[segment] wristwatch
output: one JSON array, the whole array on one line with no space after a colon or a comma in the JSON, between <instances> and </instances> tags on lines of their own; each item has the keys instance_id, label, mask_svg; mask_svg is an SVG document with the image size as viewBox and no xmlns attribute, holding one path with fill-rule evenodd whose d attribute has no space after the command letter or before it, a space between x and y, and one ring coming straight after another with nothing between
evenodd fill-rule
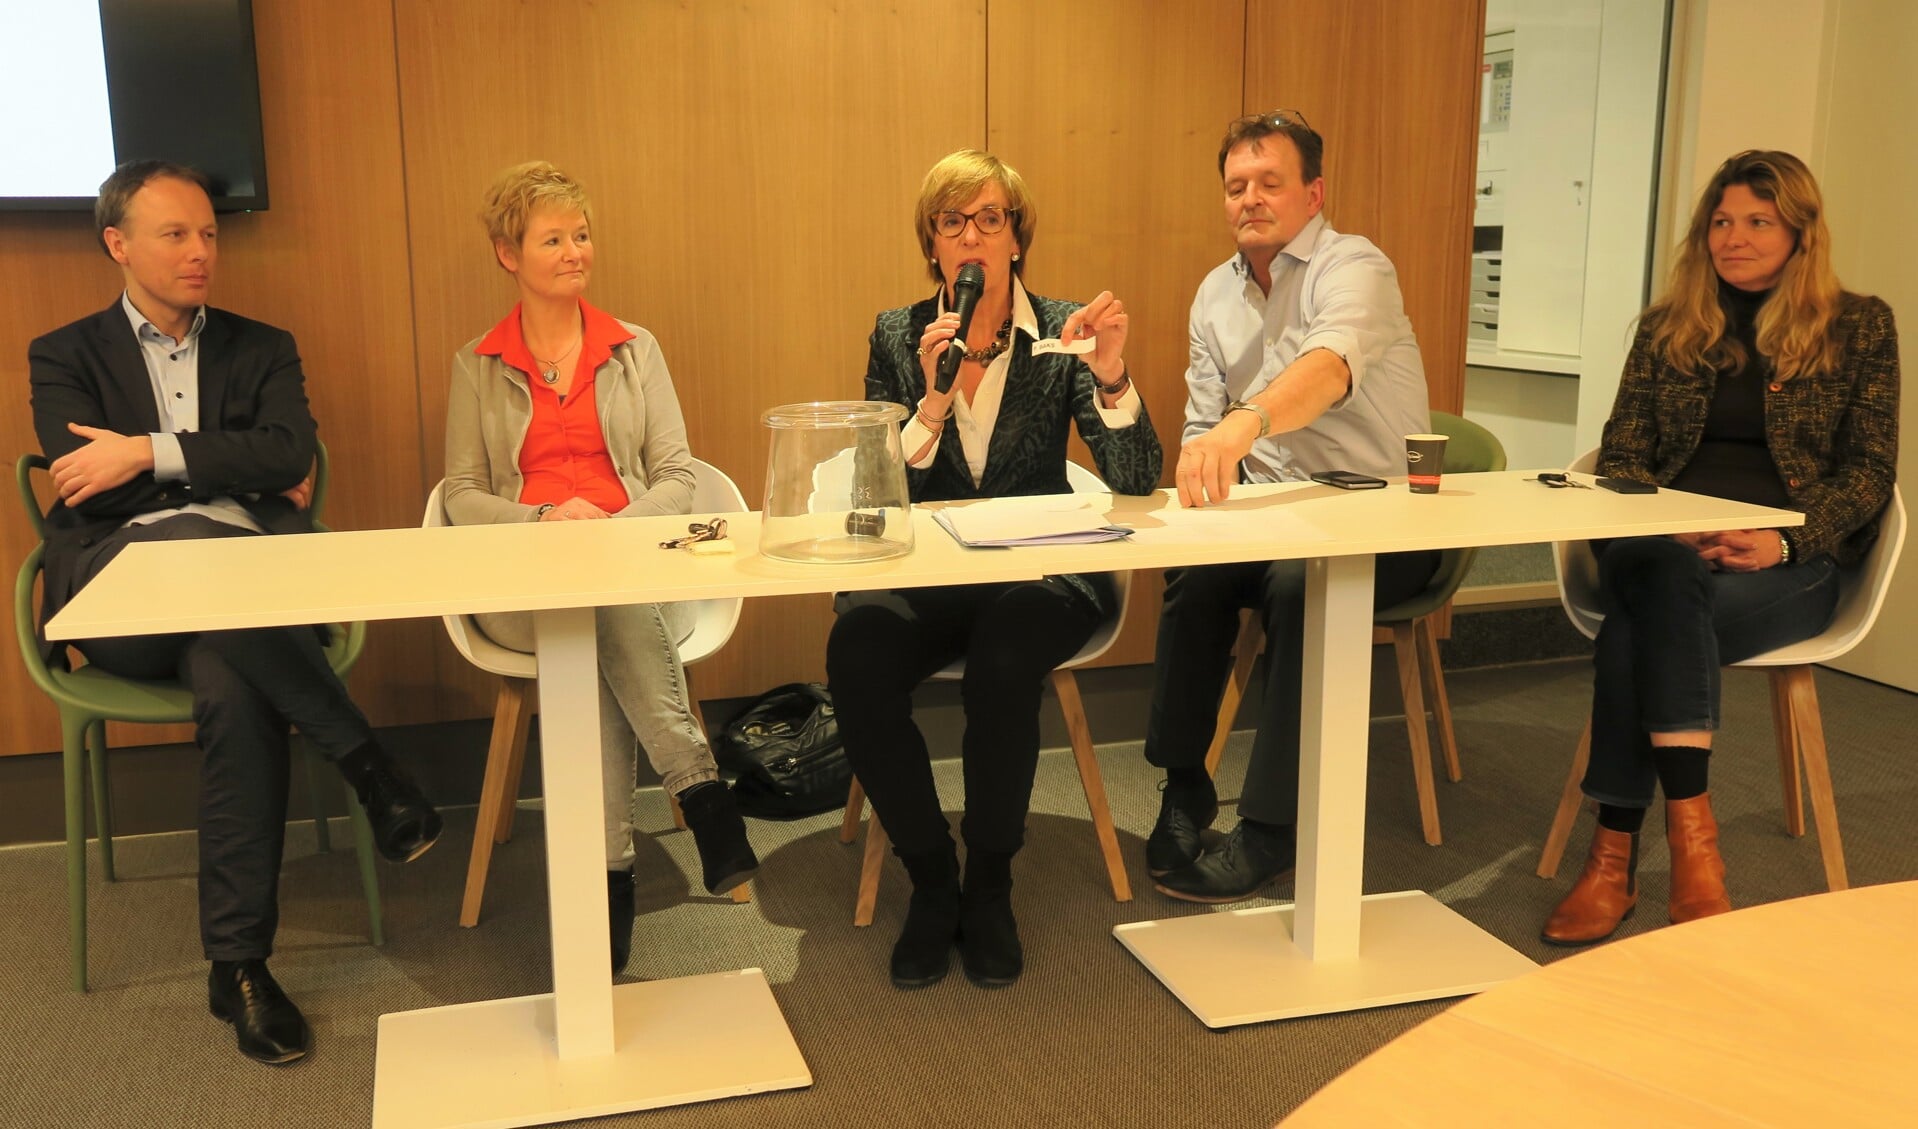
<instances>
[{"instance_id":1,"label":"wristwatch","mask_svg":"<svg viewBox=\"0 0 1918 1129\"><path fill-rule=\"evenodd\" d=\"M1792 549L1790 541L1783 531L1778 531L1781 555L1779 565L1790 565L1792 561Z\"/></svg>"},{"instance_id":2,"label":"wristwatch","mask_svg":"<svg viewBox=\"0 0 1918 1129\"><path fill-rule=\"evenodd\" d=\"M555 504L551 503L545 503L538 506L534 513L533 521L542 521L547 513L555 508Z\"/></svg>"},{"instance_id":3,"label":"wristwatch","mask_svg":"<svg viewBox=\"0 0 1918 1129\"><path fill-rule=\"evenodd\" d=\"M1264 437L1271 432L1271 419L1269 413L1263 408L1253 403L1240 400L1234 400L1227 405L1224 415L1228 415L1235 411L1245 411L1254 414L1260 422L1260 428L1259 437Z\"/></svg>"}]
</instances>

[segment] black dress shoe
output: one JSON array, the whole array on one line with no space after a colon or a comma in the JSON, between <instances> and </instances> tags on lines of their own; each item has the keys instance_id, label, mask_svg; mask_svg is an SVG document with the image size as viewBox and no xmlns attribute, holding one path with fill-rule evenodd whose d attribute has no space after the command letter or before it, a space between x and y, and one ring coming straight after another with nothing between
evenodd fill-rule
<instances>
[{"instance_id":1,"label":"black dress shoe","mask_svg":"<svg viewBox=\"0 0 1918 1129\"><path fill-rule=\"evenodd\" d=\"M398 763L382 752L374 752L359 764L357 774L349 777L372 826L376 846L384 858L395 863L410 862L425 853L437 841L443 826L442 818L411 777ZM349 771L343 760L342 771Z\"/></svg>"},{"instance_id":2,"label":"black dress shoe","mask_svg":"<svg viewBox=\"0 0 1918 1129\"><path fill-rule=\"evenodd\" d=\"M1268 830L1248 827L1248 821L1243 820L1219 845L1188 866L1167 874L1155 882L1155 889L1166 896L1187 901L1216 904L1241 901L1258 895L1262 888L1290 876L1296 865L1296 847L1291 828Z\"/></svg>"},{"instance_id":3,"label":"black dress shoe","mask_svg":"<svg viewBox=\"0 0 1918 1129\"><path fill-rule=\"evenodd\" d=\"M615 975L624 972L630 957L633 932L636 916L634 874L631 869L620 869L607 872L609 928L610 932L612 970Z\"/></svg>"},{"instance_id":4,"label":"black dress shoe","mask_svg":"<svg viewBox=\"0 0 1918 1129\"><path fill-rule=\"evenodd\" d=\"M298 1008L290 1001L272 977L263 959L212 962L207 989L210 1013L235 1027L239 1050L250 1059L269 1064L286 1064L304 1057L311 1045L311 1032Z\"/></svg>"},{"instance_id":5,"label":"black dress shoe","mask_svg":"<svg viewBox=\"0 0 1918 1129\"><path fill-rule=\"evenodd\" d=\"M1202 834L1217 816L1218 808L1216 793L1209 785L1203 789L1174 787L1167 783L1162 785L1161 811L1146 844L1147 874L1156 878L1185 867L1198 860L1202 853Z\"/></svg>"}]
</instances>

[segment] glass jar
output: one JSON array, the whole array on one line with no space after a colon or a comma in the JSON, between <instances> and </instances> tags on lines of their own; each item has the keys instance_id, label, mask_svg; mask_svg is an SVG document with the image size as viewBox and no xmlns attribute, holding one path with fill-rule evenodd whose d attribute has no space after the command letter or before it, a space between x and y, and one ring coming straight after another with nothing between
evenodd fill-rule
<instances>
[{"instance_id":1,"label":"glass jar","mask_svg":"<svg viewBox=\"0 0 1918 1129\"><path fill-rule=\"evenodd\" d=\"M908 409L898 404L872 401L832 401L784 405L764 412L762 421L771 433L760 539L760 553L775 559L805 563L845 563L885 559L910 553L914 539L900 433Z\"/></svg>"}]
</instances>

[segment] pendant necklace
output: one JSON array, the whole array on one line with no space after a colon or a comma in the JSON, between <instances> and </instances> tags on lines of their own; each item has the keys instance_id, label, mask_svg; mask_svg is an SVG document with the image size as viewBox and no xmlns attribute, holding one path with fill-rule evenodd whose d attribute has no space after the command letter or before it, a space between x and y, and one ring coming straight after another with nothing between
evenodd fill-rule
<instances>
[{"instance_id":1,"label":"pendant necklace","mask_svg":"<svg viewBox=\"0 0 1918 1129\"><path fill-rule=\"evenodd\" d=\"M550 386L556 384L560 375L559 369L561 363L583 339L583 328L580 335L576 336L575 342L571 344L554 360L549 361L534 355L543 382Z\"/></svg>"}]
</instances>

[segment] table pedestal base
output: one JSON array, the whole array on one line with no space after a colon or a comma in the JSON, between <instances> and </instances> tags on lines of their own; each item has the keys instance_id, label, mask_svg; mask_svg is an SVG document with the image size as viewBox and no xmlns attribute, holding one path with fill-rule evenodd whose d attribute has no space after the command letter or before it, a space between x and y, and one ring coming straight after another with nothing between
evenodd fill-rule
<instances>
[{"instance_id":1,"label":"table pedestal base","mask_svg":"<svg viewBox=\"0 0 1918 1129\"><path fill-rule=\"evenodd\" d=\"M1530 960L1423 892L1373 894L1362 899L1359 956L1351 959L1310 959L1293 944L1293 906L1267 907L1115 926L1114 935L1208 1027L1214 1028L1472 994L1538 967Z\"/></svg>"},{"instance_id":2,"label":"table pedestal base","mask_svg":"<svg viewBox=\"0 0 1918 1129\"><path fill-rule=\"evenodd\" d=\"M508 1129L811 1085L812 1078L761 971L748 970L613 986L616 1047L607 1056L562 1060L556 1054L552 996L548 994L463 1004L385 1015L379 1021L374 1097L373 1129Z\"/></svg>"}]
</instances>

